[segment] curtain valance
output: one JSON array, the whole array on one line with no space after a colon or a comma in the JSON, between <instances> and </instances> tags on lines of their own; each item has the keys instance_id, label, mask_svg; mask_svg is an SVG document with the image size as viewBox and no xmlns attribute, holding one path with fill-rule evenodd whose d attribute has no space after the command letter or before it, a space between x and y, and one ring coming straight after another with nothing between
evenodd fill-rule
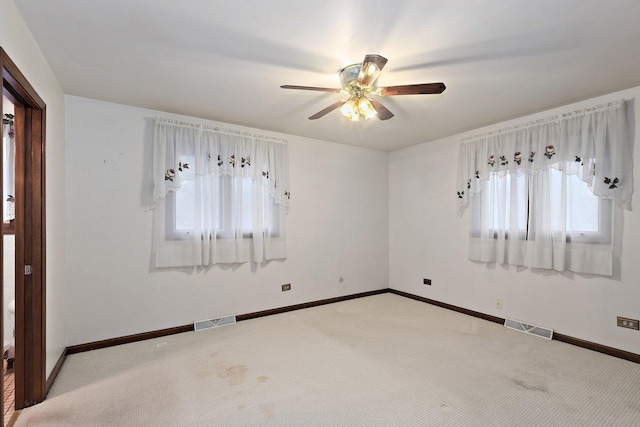
<instances>
[{"instance_id":1,"label":"curtain valance","mask_svg":"<svg viewBox=\"0 0 640 427\"><path fill-rule=\"evenodd\" d=\"M569 175L578 175L580 179L588 184L593 194L601 198L614 200L620 207L630 209L633 190L633 174L631 145L626 117L626 102L622 100L565 114L464 140L459 152L457 189L458 209L460 215L469 205L469 196L480 189L480 180L488 180L491 174L526 174L555 168Z\"/></svg>"},{"instance_id":2,"label":"curtain valance","mask_svg":"<svg viewBox=\"0 0 640 427\"><path fill-rule=\"evenodd\" d=\"M155 118L151 171L152 181L147 209L153 209L154 231L152 260L155 267L198 267L219 264L258 262L287 258L286 241L286 213L290 198L288 160L288 147L285 141L267 137L189 123Z\"/></svg>"},{"instance_id":3,"label":"curtain valance","mask_svg":"<svg viewBox=\"0 0 640 427\"><path fill-rule=\"evenodd\" d=\"M208 127L199 124L155 118L152 169L152 190L147 209L153 209L169 191L174 191L180 188L184 180L194 180L196 176L216 175L249 178L260 182L274 198L276 204L287 207L290 199L288 157L288 147L286 141L264 136L248 134L225 129Z\"/></svg>"}]
</instances>

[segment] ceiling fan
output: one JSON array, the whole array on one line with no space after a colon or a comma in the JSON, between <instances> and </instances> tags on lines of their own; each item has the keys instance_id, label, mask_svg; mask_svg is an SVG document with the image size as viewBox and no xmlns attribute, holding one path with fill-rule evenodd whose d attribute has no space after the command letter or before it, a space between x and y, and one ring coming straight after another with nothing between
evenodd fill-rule
<instances>
[{"instance_id":1,"label":"ceiling fan","mask_svg":"<svg viewBox=\"0 0 640 427\"><path fill-rule=\"evenodd\" d=\"M444 83L432 83L379 87L375 85L381 71L387 62L386 58L376 54L367 54L362 63L352 64L340 70L339 75L342 89L289 85L282 85L281 88L286 89L306 90L326 92L343 93L349 96L347 100L338 101L309 117L309 120L317 120L335 109L340 108L341 113L350 120L357 121L362 117L367 120L377 114L379 120L387 120L395 116L378 101L369 95L376 95L387 96L421 94L441 94L446 88Z\"/></svg>"}]
</instances>

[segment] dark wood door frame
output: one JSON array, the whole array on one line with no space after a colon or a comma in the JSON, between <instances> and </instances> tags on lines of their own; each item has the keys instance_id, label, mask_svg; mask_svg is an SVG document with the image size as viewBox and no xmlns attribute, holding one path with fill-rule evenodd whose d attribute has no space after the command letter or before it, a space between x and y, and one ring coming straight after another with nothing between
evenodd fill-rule
<instances>
[{"instance_id":1,"label":"dark wood door frame","mask_svg":"<svg viewBox=\"0 0 640 427\"><path fill-rule=\"evenodd\" d=\"M16 337L15 360L16 386L16 407L21 408L41 402L46 396L46 352L45 211L45 127L46 105L4 50L0 46L0 68L2 72L3 93L11 100L15 108L16 175L15 180L16 218L14 222L16 247L15 294L15 323ZM3 240L0 238L0 261L3 253ZM3 280L2 262L0 262L0 280ZM2 295L0 291L0 308Z\"/></svg>"}]
</instances>

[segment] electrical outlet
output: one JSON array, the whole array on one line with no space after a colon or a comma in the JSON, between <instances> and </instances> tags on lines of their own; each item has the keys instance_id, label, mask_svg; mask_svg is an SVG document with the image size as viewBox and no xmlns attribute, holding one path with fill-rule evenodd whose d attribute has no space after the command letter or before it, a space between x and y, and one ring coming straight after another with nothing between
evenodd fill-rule
<instances>
[{"instance_id":1,"label":"electrical outlet","mask_svg":"<svg viewBox=\"0 0 640 427\"><path fill-rule=\"evenodd\" d=\"M290 291L291 289L291 284L289 283L287 284L283 284L282 287L282 292L286 291Z\"/></svg>"},{"instance_id":2,"label":"electrical outlet","mask_svg":"<svg viewBox=\"0 0 640 427\"><path fill-rule=\"evenodd\" d=\"M631 329L640 330L640 327L639 320L635 319L631 319L618 316L617 319L617 326Z\"/></svg>"},{"instance_id":3,"label":"electrical outlet","mask_svg":"<svg viewBox=\"0 0 640 427\"><path fill-rule=\"evenodd\" d=\"M495 308L498 309L502 309L502 302L501 298L497 298L495 304Z\"/></svg>"},{"instance_id":4,"label":"electrical outlet","mask_svg":"<svg viewBox=\"0 0 640 427\"><path fill-rule=\"evenodd\" d=\"M424 278L423 280L423 284L426 285L427 285L431 286L432 284L432 283L431 279Z\"/></svg>"}]
</instances>

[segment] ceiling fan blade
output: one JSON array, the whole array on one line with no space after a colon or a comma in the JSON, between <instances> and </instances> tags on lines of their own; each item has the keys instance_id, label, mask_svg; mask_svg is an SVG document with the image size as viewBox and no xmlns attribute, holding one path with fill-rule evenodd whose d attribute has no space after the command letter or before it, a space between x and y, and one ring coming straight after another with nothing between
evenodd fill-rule
<instances>
[{"instance_id":1,"label":"ceiling fan blade","mask_svg":"<svg viewBox=\"0 0 640 427\"><path fill-rule=\"evenodd\" d=\"M359 72L357 81L360 86L365 87L371 87L375 82L379 76L380 72L387 62L387 59L379 55L375 54L369 54L365 56L365 57Z\"/></svg>"},{"instance_id":2,"label":"ceiling fan blade","mask_svg":"<svg viewBox=\"0 0 640 427\"><path fill-rule=\"evenodd\" d=\"M378 101L374 99L370 99L370 101L376 111L377 115L377 117L381 120L386 120L391 119L395 115L392 113Z\"/></svg>"},{"instance_id":3,"label":"ceiling fan blade","mask_svg":"<svg viewBox=\"0 0 640 427\"><path fill-rule=\"evenodd\" d=\"M320 118L332 111L342 106L347 101L337 101L329 106L313 115L308 118L310 120L315 120Z\"/></svg>"},{"instance_id":4,"label":"ceiling fan blade","mask_svg":"<svg viewBox=\"0 0 640 427\"><path fill-rule=\"evenodd\" d=\"M302 86L290 85L281 85L280 87L284 89L308 90L314 91L329 92L338 93L342 90L340 89L327 88L317 87Z\"/></svg>"},{"instance_id":5,"label":"ceiling fan blade","mask_svg":"<svg viewBox=\"0 0 640 427\"><path fill-rule=\"evenodd\" d=\"M423 94L439 94L443 92L446 88L445 83L427 83L425 84L402 85L396 86L390 86L381 88L380 94L386 96L402 95Z\"/></svg>"}]
</instances>

